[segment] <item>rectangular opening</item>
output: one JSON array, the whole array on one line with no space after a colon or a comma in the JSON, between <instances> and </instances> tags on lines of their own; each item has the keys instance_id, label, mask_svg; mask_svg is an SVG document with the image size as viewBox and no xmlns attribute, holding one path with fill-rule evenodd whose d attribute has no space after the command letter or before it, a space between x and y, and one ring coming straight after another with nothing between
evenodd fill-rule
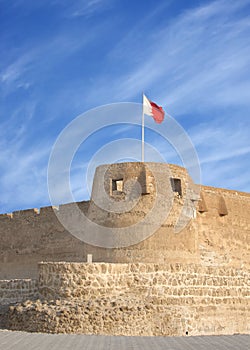
<instances>
[{"instance_id":1,"label":"rectangular opening","mask_svg":"<svg viewBox=\"0 0 250 350\"><path fill-rule=\"evenodd\" d=\"M112 179L112 194L115 193L122 193L123 191L123 179L119 178L121 179Z\"/></svg>"},{"instance_id":2,"label":"rectangular opening","mask_svg":"<svg viewBox=\"0 0 250 350\"><path fill-rule=\"evenodd\" d=\"M177 178L171 178L171 185L173 192L178 193L179 196L182 196L182 190L181 183L181 179Z\"/></svg>"}]
</instances>

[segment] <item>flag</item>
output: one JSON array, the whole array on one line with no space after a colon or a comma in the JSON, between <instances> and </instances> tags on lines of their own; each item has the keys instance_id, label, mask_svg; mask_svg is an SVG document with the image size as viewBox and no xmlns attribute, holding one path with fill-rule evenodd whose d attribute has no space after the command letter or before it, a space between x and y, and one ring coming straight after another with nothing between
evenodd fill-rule
<instances>
[{"instance_id":1,"label":"flag","mask_svg":"<svg viewBox=\"0 0 250 350\"><path fill-rule=\"evenodd\" d=\"M154 102L150 101L143 93L143 113L145 114L153 117L156 123L161 123L164 119L165 112L164 112L163 108L159 106Z\"/></svg>"}]
</instances>

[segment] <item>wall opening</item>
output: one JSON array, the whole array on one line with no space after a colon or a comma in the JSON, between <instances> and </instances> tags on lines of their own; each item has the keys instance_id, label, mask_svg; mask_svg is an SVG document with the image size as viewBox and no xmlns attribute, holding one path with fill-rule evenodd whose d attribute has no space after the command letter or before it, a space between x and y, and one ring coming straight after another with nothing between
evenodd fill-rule
<instances>
[{"instance_id":1,"label":"wall opening","mask_svg":"<svg viewBox=\"0 0 250 350\"><path fill-rule=\"evenodd\" d=\"M181 179L177 178L171 178L171 185L173 192L177 193L180 196L182 196L182 192Z\"/></svg>"},{"instance_id":2,"label":"wall opening","mask_svg":"<svg viewBox=\"0 0 250 350\"><path fill-rule=\"evenodd\" d=\"M118 194L123 193L123 179L121 178L117 179L112 179L112 194Z\"/></svg>"}]
</instances>

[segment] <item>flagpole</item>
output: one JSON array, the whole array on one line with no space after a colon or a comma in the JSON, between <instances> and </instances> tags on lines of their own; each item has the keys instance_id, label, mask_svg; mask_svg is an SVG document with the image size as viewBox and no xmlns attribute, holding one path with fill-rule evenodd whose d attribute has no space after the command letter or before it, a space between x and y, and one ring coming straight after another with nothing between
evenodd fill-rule
<instances>
[{"instance_id":1,"label":"flagpole","mask_svg":"<svg viewBox=\"0 0 250 350\"><path fill-rule=\"evenodd\" d=\"M141 152L141 161L144 162L144 106L142 102L142 124L141 131L142 137Z\"/></svg>"}]
</instances>

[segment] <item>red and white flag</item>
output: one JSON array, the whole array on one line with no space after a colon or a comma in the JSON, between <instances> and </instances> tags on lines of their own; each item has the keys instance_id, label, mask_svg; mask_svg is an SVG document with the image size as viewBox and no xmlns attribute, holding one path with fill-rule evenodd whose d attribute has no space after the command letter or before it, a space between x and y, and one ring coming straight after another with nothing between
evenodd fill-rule
<instances>
[{"instance_id":1,"label":"red and white flag","mask_svg":"<svg viewBox=\"0 0 250 350\"><path fill-rule=\"evenodd\" d=\"M163 108L159 106L154 102L150 101L143 93L143 114L145 114L153 117L156 123L161 123L164 119L165 112L164 112Z\"/></svg>"}]
</instances>

